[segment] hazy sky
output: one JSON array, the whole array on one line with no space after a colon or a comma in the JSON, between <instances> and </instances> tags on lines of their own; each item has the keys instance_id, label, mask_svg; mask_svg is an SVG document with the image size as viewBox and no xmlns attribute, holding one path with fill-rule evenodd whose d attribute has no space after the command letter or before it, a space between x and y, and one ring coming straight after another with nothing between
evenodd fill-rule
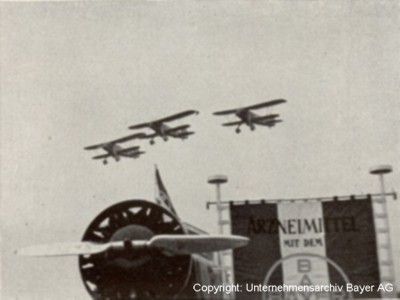
<instances>
[{"instance_id":1,"label":"hazy sky","mask_svg":"<svg viewBox=\"0 0 400 300\"><path fill-rule=\"evenodd\" d=\"M123 199L154 199L154 164L158 165L164 182L176 208L182 218L211 232L217 232L215 210L205 210L205 202L215 199L215 189L207 184L207 177L219 173L229 175L229 183L223 187L223 198L231 200L326 196L379 192L378 179L367 172L371 166L384 163L394 166L394 172L386 177L387 189L400 191L399 172L400 129L399 56L400 3L396 1L199 1L135 1L47 3L1 3L0 27L1 49L1 215L2 225L2 295L10 299L28 296L32 299L90 299L81 283L76 258L21 258L12 254L15 249L34 244L80 240L87 225L101 210ZM107 167L92 158L82 147L131 134L128 126L169 115L187 109L198 109L201 114L173 123L178 125L189 122L197 133L186 141L172 140L166 143L158 139L153 147L146 141L138 142L147 153L138 160L110 161ZM241 135L219 124L234 119L212 116L213 111L249 105L276 98L286 98L288 103L260 113L279 112L285 121L273 129L259 128L253 133L244 127ZM400 205L390 199L389 207L395 257L400 256ZM400 263L397 258L397 281L400 282Z\"/></svg>"}]
</instances>

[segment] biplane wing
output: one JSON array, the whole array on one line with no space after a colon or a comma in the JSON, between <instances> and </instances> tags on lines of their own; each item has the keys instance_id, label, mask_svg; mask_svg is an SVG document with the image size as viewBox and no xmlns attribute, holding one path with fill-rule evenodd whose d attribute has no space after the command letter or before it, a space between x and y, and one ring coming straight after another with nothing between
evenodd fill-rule
<instances>
[{"instance_id":1,"label":"biplane wing","mask_svg":"<svg viewBox=\"0 0 400 300\"><path fill-rule=\"evenodd\" d=\"M139 152L142 152L138 155L145 153L145 152L138 151L140 147L139 146L135 146L133 147L128 148L124 149L121 149L117 150L116 155L120 156L129 157L137 157ZM107 153L105 154L104 154L92 157L92 159L105 159L109 157L111 157L114 155L111 153Z\"/></svg>"},{"instance_id":2,"label":"biplane wing","mask_svg":"<svg viewBox=\"0 0 400 300\"><path fill-rule=\"evenodd\" d=\"M97 159L95 160L100 159L105 159L112 156L111 154L101 154L103 155L98 155L91 158L93 159Z\"/></svg>"},{"instance_id":3,"label":"biplane wing","mask_svg":"<svg viewBox=\"0 0 400 300\"><path fill-rule=\"evenodd\" d=\"M272 114L270 115L263 116L257 117L252 119L253 122L257 124L261 124L269 122L273 122L276 121L276 118L279 117L279 114ZM244 122L241 120L237 121L223 123L222 126L233 126L242 124Z\"/></svg>"},{"instance_id":4,"label":"biplane wing","mask_svg":"<svg viewBox=\"0 0 400 300\"><path fill-rule=\"evenodd\" d=\"M235 121L231 122L223 123L222 126L232 126L239 125L243 123L243 121Z\"/></svg>"},{"instance_id":5,"label":"biplane wing","mask_svg":"<svg viewBox=\"0 0 400 300\"><path fill-rule=\"evenodd\" d=\"M148 127L151 127L152 124L159 123L159 124L172 121L178 119L186 117L194 114L198 114L200 112L193 110L188 110L181 112L164 118L152 121L153 122L142 123L134 125L127 127L130 129L136 129Z\"/></svg>"},{"instance_id":6,"label":"biplane wing","mask_svg":"<svg viewBox=\"0 0 400 300\"><path fill-rule=\"evenodd\" d=\"M280 123L284 121L279 119L274 119L272 120L266 120L258 122L257 121L257 125L266 126L272 127L273 126L278 123Z\"/></svg>"},{"instance_id":7,"label":"biplane wing","mask_svg":"<svg viewBox=\"0 0 400 300\"><path fill-rule=\"evenodd\" d=\"M151 123L149 122L145 122L147 123L142 123L134 125L127 127L130 129L139 129L143 128L150 127Z\"/></svg>"},{"instance_id":8,"label":"biplane wing","mask_svg":"<svg viewBox=\"0 0 400 300\"><path fill-rule=\"evenodd\" d=\"M135 151L139 150L140 146L135 146L133 147L126 148L119 150L118 149L118 154L124 154Z\"/></svg>"},{"instance_id":9,"label":"biplane wing","mask_svg":"<svg viewBox=\"0 0 400 300\"><path fill-rule=\"evenodd\" d=\"M147 139L151 138L151 139L156 137L159 135L156 133L150 133L152 134L147 134L142 138Z\"/></svg>"},{"instance_id":10,"label":"biplane wing","mask_svg":"<svg viewBox=\"0 0 400 300\"><path fill-rule=\"evenodd\" d=\"M241 109L239 107L238 109L234 109L226 110L212 113L215 115L224 115L233 114L237 112L237 111Z\"/></svg>"},{"instance_id":11,"label":"biplane wing","mask_svg":"<svg viewBox=\"0 0 400 300\"><path fill-rule=\"evenodd\" d=\"M191 131L182 131L184 132L180 132L176 133L177 132L170 133L171 136L177 138L185 139L189 136L195 134L195 132Z\"/></svg>"},{"instance_id":12,"label":"biplane wing","mask_svg":"<svg viewBox=\"0 0 400 300\"><path fill-rule=\"evenodd\" d=\"M275 99L277 100L273 100L261 103L258 104L240 108L227 110L216 112L212 113L215 115L221 115L234 114L240 111L245 111L267 107L276 105L287 102L285 99Z\"/></svg>"},{"instance_id":13,"label":"biplane wing","mask_svg":"<svg viewBox=\"0 0 400 300\"><path fill-rule=\"evenodd\" d=\"M107 145L111 145L126 142L134 139L143 138L146 136L144 133L137 133L127 136L123 137L118 139L103 143L85 147L84 149L87 150L92 150L102 148Z\"/></svg>"},{"instance_id":14,"label":"biplane wing","mask_svg":"<svg viewBox=\"0 0 400 300\"><path fill-rule=\"evenodd\" d=\"M137 158L141 155L147 153L143 151L132 151L130 152L119 153L119 156L123 157L132 158Z\"/></svg>"},{"instance_id":15,"label":"biplane wing","mask_svg":"<svg viewBox=\"0 0 400 300\"><path fill-rule=\"evenodd\" d=\"M273 100L269 101L254 105L246 107L243 109L250 110L254 109L258 109L262 108L276 105L281 104L287 102L285 99L275 99L277 100Z\"/></svg>"},{"instance_id":16,"label":"biplane wing","mask_svg":"<svg viewBox=\"0 0 400 300\"><path fill-rule=\"evenodd\" d=\"M258 122L271 121L276 120L277 117L279 117L279 114L270 114L268 115L256 117L251 120L254 122Z\"/></svg>"},{"instance_id":17,"label":"biplane wing","mask_svg":"<svg viewBox=\"0 0 400 300\"><path fill-rule=\"evenodd\" d=\"M182 125L177 127L171 128L166 131L167 134L171 134L181 132L179 131L184 131L191 126L187 124L188 125Z\"/></svg>"},{"instance_id":18,"label":"biplane wing","mask_svg":"<svg viewBox=\"0 0 400 300\"><path fill-rule=\"evenodd\" d=\"M178 119L186 117L194 114L198 114L198 111L192 110L188 110L169 116L155 121L156 123L160 123L169 122Z\"/></svg>"}]
</instances>

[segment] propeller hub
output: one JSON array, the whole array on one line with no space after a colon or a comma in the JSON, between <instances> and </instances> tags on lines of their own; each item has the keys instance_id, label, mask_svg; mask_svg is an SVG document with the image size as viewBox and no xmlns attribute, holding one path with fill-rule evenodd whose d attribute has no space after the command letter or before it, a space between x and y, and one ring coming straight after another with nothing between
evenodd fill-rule
<instances>
[{"instance_id":1,"label":"propeller hub","mask_svg":"<svg viewBox=\"0 0 400 300\"><path fill-rule=\"evenodd\" d=\"M128 225L119 229L113 233L110 239L110 241L115 241L134 240L150 240L154 235L153 231L146 227L142 225L132 224L133 225Z\"/></svg>"}]
</instances>

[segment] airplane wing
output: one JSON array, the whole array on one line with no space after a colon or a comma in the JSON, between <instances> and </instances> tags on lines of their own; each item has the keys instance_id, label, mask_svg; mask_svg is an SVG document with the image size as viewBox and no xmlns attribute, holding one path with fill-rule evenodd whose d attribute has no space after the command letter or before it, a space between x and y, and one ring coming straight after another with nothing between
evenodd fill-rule
<instances>
[{"instance_id":1,"label":"airplane wing","mask_svg":"<svg viewBox=\"0 0 400 300\"><path fill-rule=\"evenodd\" d=\"M257 125L268 126L273 126L278 123L283 122L283 120L274 119L272 120L265 120L257 123Z\"/></svg>"},{"instance_id":2,"label":"airplane wing","mask_svg":"<svg viewBox=\"0 0 400 300\"><path fill-rule=\"evenodd\" d=\"M277 100L273 100L269 101L254 105L246 107L242 108L244 109L249 110L255 109L258 109L262 108L276 105L287 102L285 99L275 99Z\"/></svg>"},{"instance_id":3,"label":"airplane wing","mask_svg":"<svg viewBox=\"0 0 400 300\"><path fill-rule=\"evenodd\" d=\"M122 149L118 151L117 155L121 156L130 157L136 157L136 154L140 154L146 153L141 151L137 151L140 147L138 146L134 146L136 147L125 148L127 149ZM104 154L92 157L92 159L104 159L112 156L113 155L106 153L108 154Z\"/></svg>"},{"instance_id":4,"label":"airplane wing","mask_svg":"<svg viewBox=\"0 0 400 300\"><path fill-rule=\"evenodd\" d=\"M275 120L275 118L279 117L279 114L268 114L270 115L260 116L252 119L252 121L256 122L271 121Z\"/></svg>"},{"instance_id":5,"label":"airplane wing","mask_svg":"<svg viewBox=\"0 0 400 300\"><path fill-rule=\"evenodd\" d=\"M108 143L117 144L115 143L120 143L128 141L135 139L143 138L146 135L143 133L138 133L134 134L124 137L114 140Z\"/></svg>"},{"instance_id":6,"label":"airplane wing","mask_svg":"<svg viewBox=\"0 0 400 300\"><path fill-rule=\"evenodd\" d=\"M137 129L149 127L152 124L148 122L146 123L142 123L134 125L127 127L130 129Z\"/></svg>"},{"instance_id":7,"label":"airplane wing","mask_svg":"<svg viewBox=\"0 0 400 300\"><path fill-rule=\"evenodd\" d=\"M123 153L119 153L120 156L125 157L132 158L136 158L145 153L147 152L141 151L133 151L131 152Z\"/></svg>"},{"instance_id":8,"label":"airplane wing","mask_svg":"<svg viewBox=\"0 0 400 300\"><path fill-rule=\"evenodd\" d=\"M234 109L226 110L212 113L215 115L222 115L233 114L241 110L248 110L257 109L265 107L273 106L279 104L287 102L285 99L275 99L277 100L273 100L250 106Z\"/></svg>"},{"instance_id":9,"label":"airplane wing","mask_svg":"<svg viewBox=\"0 0 400 300\"><path fill-rule=\"evenodd\" d=\"M180 133L175 133L169 134L172 136L176 138L181 138L185 139L186 138L190 135L196 134L194 133L196 132L189 131L185 131Z\"/></svg>"},{"instance_id":10,"label":"airplane wing","mask_svg":"<svg viewBox=\"0 0 400 300\"><path fill-rule=\"evenodd\" d=\"M103 159L107 158L111 156L110 154L104 154L100 155L92 157L92 159Z\"/></svg>"},{"instance_id":11,"label":"airplane wing","mask_svg":"<svg viewBox=\"0 0 400 300\"><path fill-rule=\"evenodd\" d=\"M155 121L152 123L159 123L168 122L181 118L194 114L198 114L200 112L193 110L188 110L169 116Z\"/></svg>"},{"instance_id":12,"label":"airplane wing","mask_svg":"<svg viewBox=\"0 0 400 300\"><path fill-rule=\"evenodd\" d=\"M87 150L92 150L101 148L109 144L115 144L125 142L134 139L140 138L144 138L146 134L142 133L137 133L135 134L134 134L124 137L111 141L104 143L99 144L85 147L84 149Z\"/></svg>"},{"instance_id":13,"label":"airplane wing","mask_svg":"<svg viewBox=\"0 0 400 300\"><path fill-rule=\"evenodd\" d=\"M99 144L85 147L84 150L92 150L101 148L107 144L105 143L101 143L103 144Z\"/></svg>"},{"instance_id":14,"label":"airplane wing","mask_svg":"<svg viewBox=\"0 0 400 300\"><path fill-rule=\"evenodd\" d=\"M158 136L157 133L153 133L151 134L145 135L141 138L146 139L153 138Z\"/></svg>"},{"instance_id":15,"label":"airplane wing","mask_svg":"<svg viewBox=\"0 0 400 300\"><path fill-rule=\"evenodd\" d=\"M119 155L128 154L126 153L135 152L141 147L139 146L135 146L133 147L127 148L119 150L117 153Z\"/></svg>"},{"instance_id":16,"label":"airplane wing","mask_svg":"<svg viewBox=\"0 0 400 300\"><path fill-rule=\"evenodd\" d=\"M167 117L150 122L144 123L139 124L128 127L130 129L136 129L148 127L153 123L162 123L171 121L188 116L193 114L197 114L200 112L193 110L188 110L181 112Z\"/></svg>"},{"instance_id":17,"label":"airplane wing","mask_svg":"<svg viewBox=\"0 0 400 300\"><path fill-rule=\"evenodd\" d=\"M238 125L243 123L243 121L233 121L235 122L231 122L223 123L222 126L233 126Z\"/></svg>"},{"instance_id":18,"label":"airplane wing","mask_svg":"<svg viewBox=\"0 0 400 300\"><path fill-rule=\"evenodd\" d=\"M222 115L233 114L237 112L237 111L241 109L239 107L238 109L234 109L222 111L212 113L215 115Z\"/></svg>"},{"instance_id":19,"label":"airplane wing","mask_svg":"<svg viewBox=\"0 0 400 300\"><path fill-rule=\"evenodd\" d=\"M190 125L184 125L180 126L168 129L166 132L168 134L169 134L177 132L182 131L190 127Z\"/></svg>"}]
</instances>

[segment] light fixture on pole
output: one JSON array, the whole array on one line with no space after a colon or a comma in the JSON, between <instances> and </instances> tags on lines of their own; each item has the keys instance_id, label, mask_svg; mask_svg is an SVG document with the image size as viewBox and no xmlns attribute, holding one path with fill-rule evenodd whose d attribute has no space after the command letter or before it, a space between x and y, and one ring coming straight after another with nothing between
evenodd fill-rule
<instances>
[{"instance_id":1,"label":"light fixture on pole","mask_svg":"<svg viewBox=\"0 0 400 300\"><path fill-rule=\"evenodd\" d=\"M370 174L376 175L380 175L379 176L380 181L382 198L385 202L386 200L386 196L384 180L384 175L387 174L391 173L393 169L392 168L390 165L380 165L378 166L377 166L370 168Z\"/></svg>"},{"instance_id":2,"label":"light fixture on pole","mask_svg":"<svg viewBox=\"0 0 400 300\"><path fill-rule=\"evenodd\" d=\"M216 175L208 178L208 183L216 186L216 200L217 204L218 220L218 224L219 234L223 234L223 224L222 215L221 196L221 190L220 186L228 181L228 177L224 175Z\"/></svg>"},{"instance_id":3,"label":"light fixture on pole","mask_svg":"<svg viewBox=\"0 0 400 300\"><path fill-rule=\"evenodd\" d=\"M385 184L384 179L384 175L392 172L393 170L390 165L380 165L370 168L369 173L373 175L378 175L380 180L381 196L380 203L382 204L383 214L382 214L385 226L383 232L386 234L386 238L384 244L378 247L380 255L380 264L388 267L389 274L386 278L384 274L381 274L381 282L388 282L395 285L395 273L393 267L393 257L391 245L390 226L388 216L388 212L386 198ZM396 289L394 288L392 292L382 292L382 297L387 298L394 298ZM388 261L382 261L383 257L387 257ZM381 251L383 251L386 250L386 256L383 252L383 255Z\"/></svg>"},{"instance_id":4,"label":"light fixture on pole","mask_svg":"<svg viewBox=\"0 0 400 300\"><path fill-rule=\"evenodd\" d=\"M216 186L216 198L217 206L218 222L218 226L219 234L223 234L223 227L224 223L222 217L222 208L223 210L221 203L221 193L220 186L228 181L228 177L224 175L215 175L208 178L208 183ZM219 262L222 272L222 280L224 284L227 282L227 274L226 274L224 258L221 252L218 252L218 258Z\"/></svg>"}]
</instances>

